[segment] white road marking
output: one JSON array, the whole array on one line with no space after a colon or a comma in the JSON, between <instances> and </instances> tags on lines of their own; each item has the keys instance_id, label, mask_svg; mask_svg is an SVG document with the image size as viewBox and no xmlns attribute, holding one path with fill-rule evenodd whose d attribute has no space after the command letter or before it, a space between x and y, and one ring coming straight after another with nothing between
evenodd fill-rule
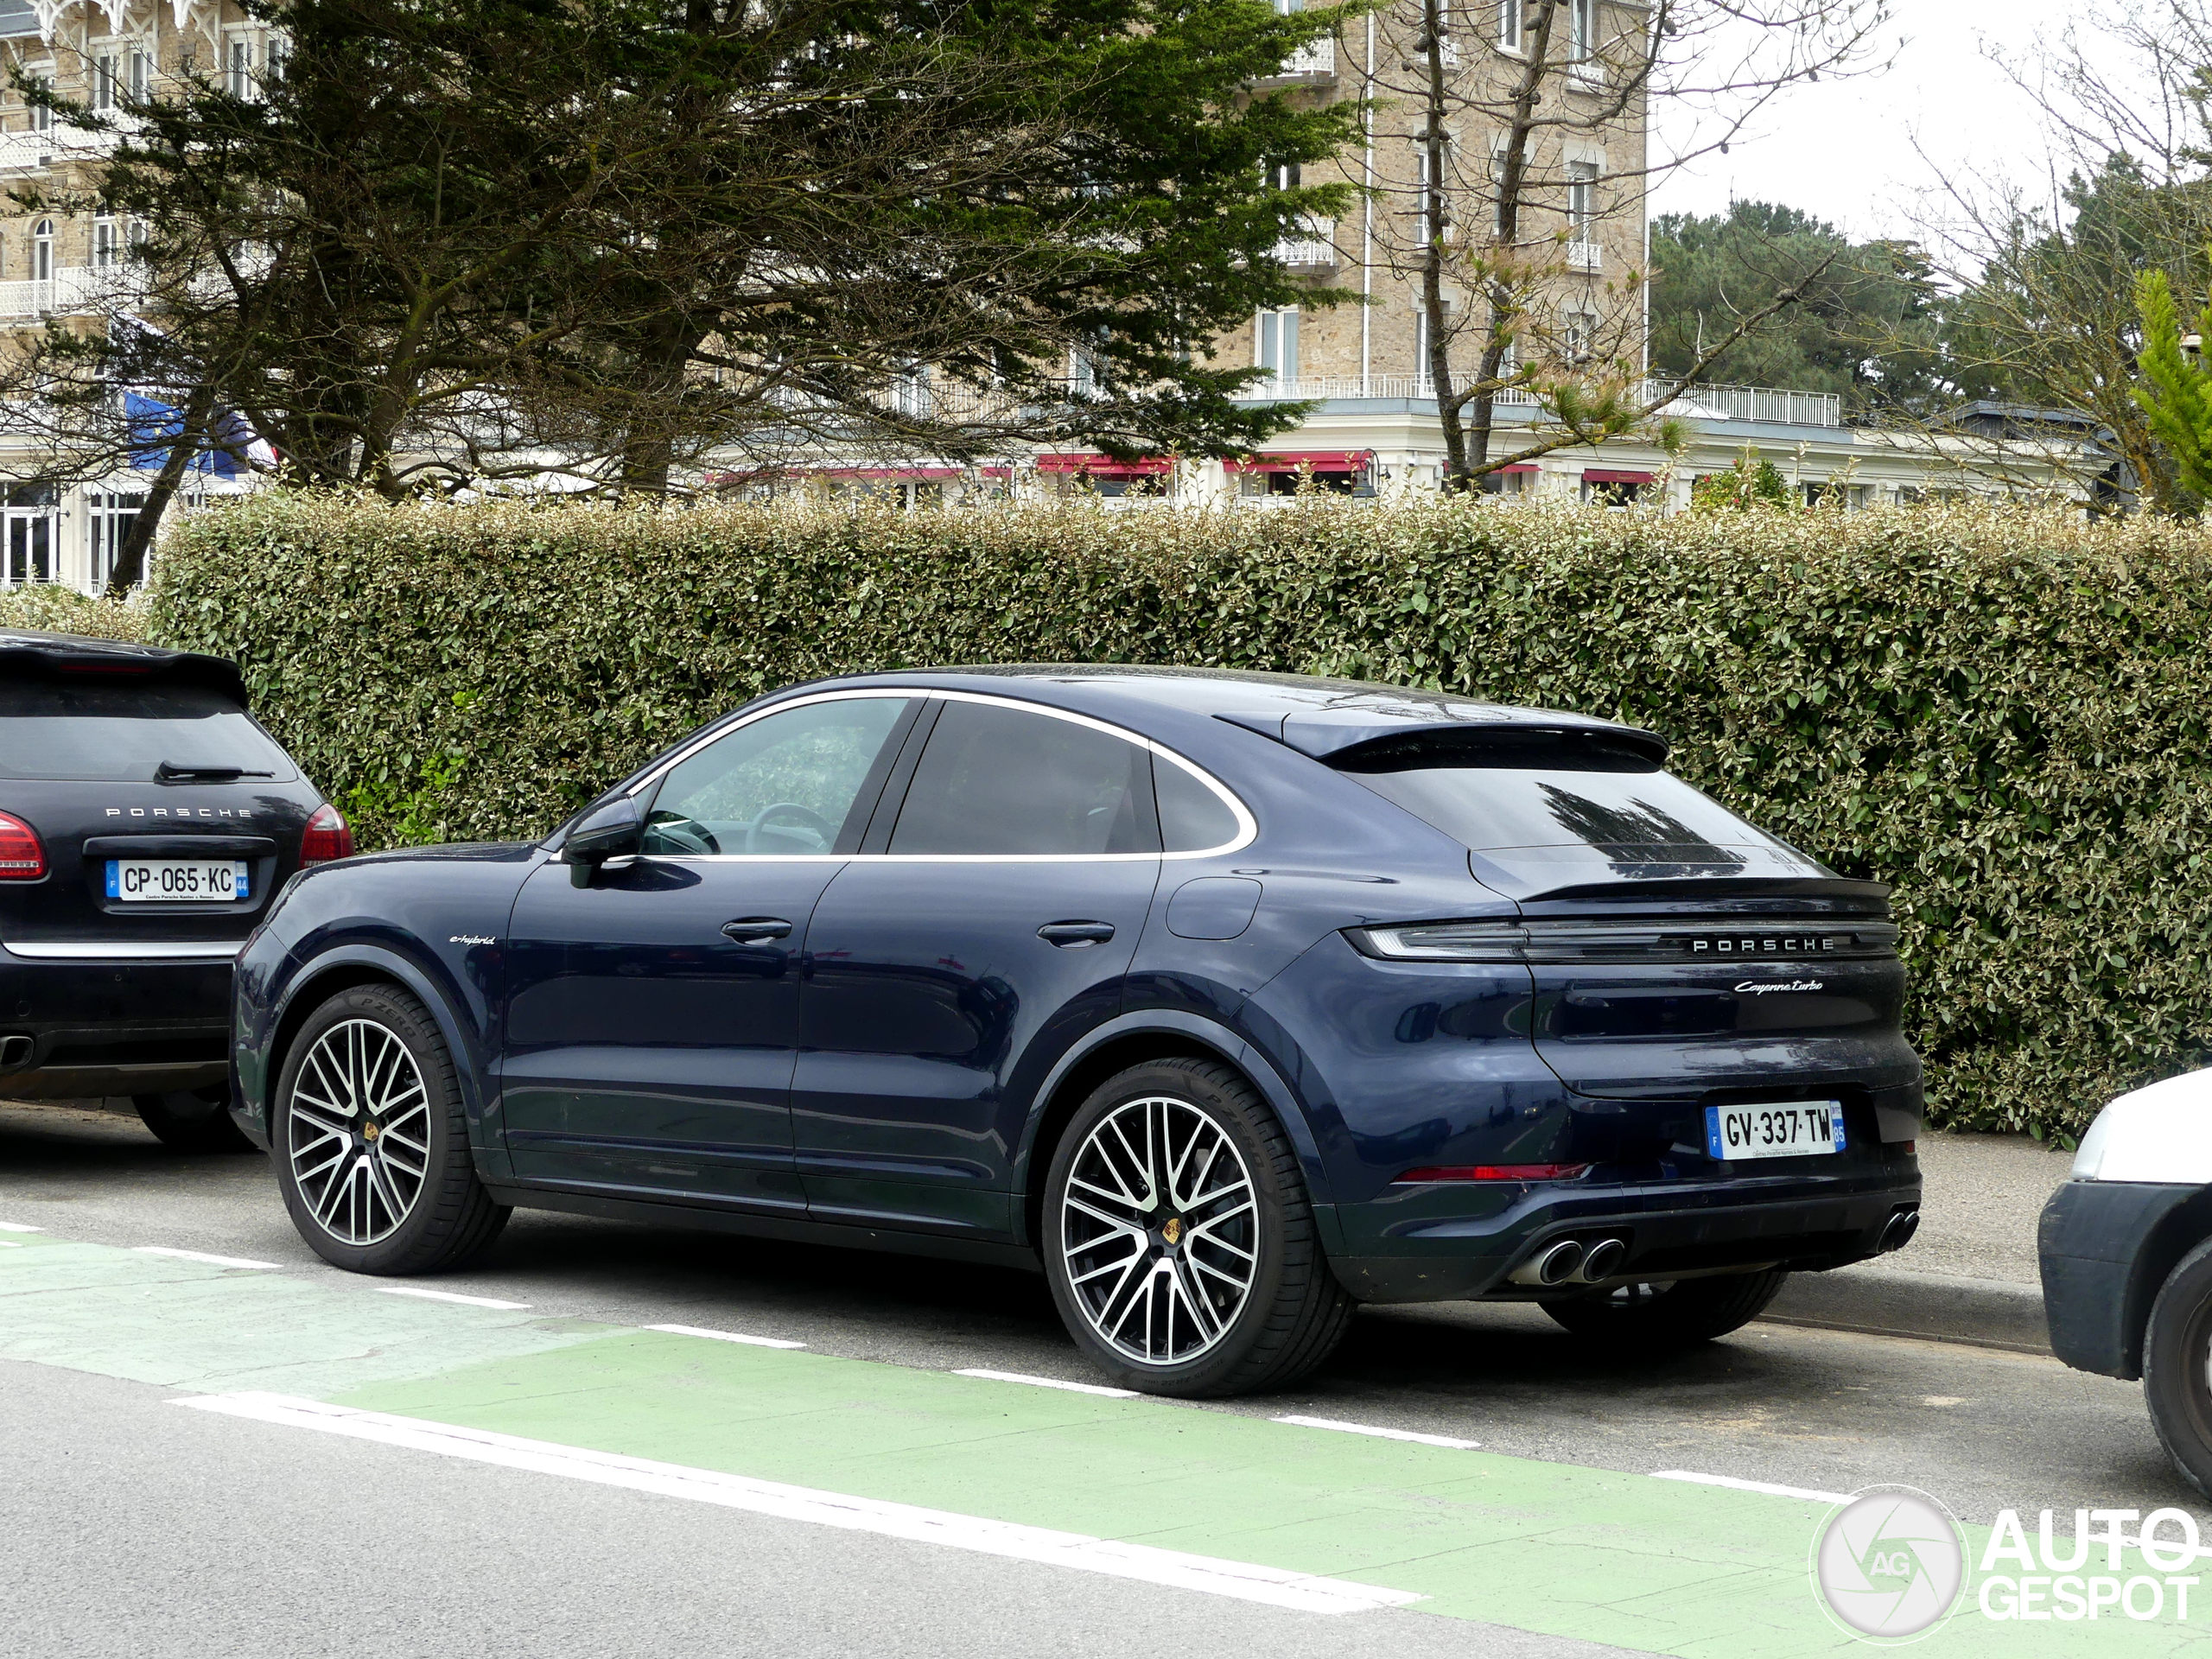
<instances>
[{"instance_id":1,"label":"white road marking","mask_svg":"<svg viewBox=\"0 0 2212 1659\"><path fill-rule=\"evenodd\" d=\"M0 1221L0 1232L29 1234L34 1234L44 1231L41 1228L26 1224L3 1221Z\"/></svg>"},{"instance_id":2,"label":"white road marking","mask_svg":"<svg viewBox=\"0 0 2212 1659\"><path fill-rule=\"evenodd\" d=\"M664 1324L643 1327L650 1331L781 1350L800 1350L808 1346L803 1342L725 1332L680 1324Z\"/></svg>"},{"instance_id":3,"label":"white road marking","mask_svg":"<svg viewBox=\"0 0 2212 1659\"><path fill-rule=\"evenodd\" d=\"M1283 1415L1270 1420L1277 1423L1357 1434L1452 1449L1478 1449L1480 1443L1473 1440L1301 1415Z\"/></svg>"},{"instance_id":4,"label":"white road marking","mask_svg":"<svg viewBox=\"0 0 2212 1659\"><path fill-rule=\"evenodd\" d=\"M1840 1503L1850 1502L1850 1495L1691 1471L1654 1471L1653 1478L1745 1491L1827 1503Z\"/></svg>"},{"instance_id":5,"label":"white road marking","mask_svg":"<svg viewBox=\"0 0 2212 1659\"><path fill-rule=\"evenodd\" d=\"M267 1423L322 1431L447 1456L701 1502L754 1513L1053 1565L1316 1613L1346 1614L1403 1605L1422 1599L1414 1592L773 1482L267 1393L245 1392L177 1399L174 1404Z\"/></svg>"},{"instance_id":6,"label":"white road marking","mask_svg":"<svg viewBox=\"0 0 2212 1659\"><path fill-rule=\"evenodd\" d=\"M1016 1383L1113 1398L1137 1398L1135 1391L1099 1385L986 1369L967 1369L955 1371L954 1375L980 1379Z\"/></svg>"},{"instance_id":7,"label":"white road marking","mask_svg":"<svg viewBox=\"0 0 2212 1659\"><path fill-rule=\"evenodd\" d=\"M134 1248L134 1253L147 1254L232 1268L263 1270L283 1270L283 1264L263 1261L234 1257L171 1247L145 1246Z\"/></svg>"},{"instance_id":8,"label":"white road marking","mask_svg":"<svg viewBox=\"0 0 2212 1659\"><path fill-rule=\"evenodd\" d=\"M14 1249L18 1248L27 1248L26 1244L17 1242L0 1240L0 1248Z\"/></svg>"},{"instance_id":9,"label":"white road marking","mask_svg":"<svg viewBox=\"0 0 2212 1659\"><path fill-rule=\"evenodd\" d=\"M379 1286L375 1288L383 1293L495 1309L517 1311L527 1309L531 1304L410 1286Z\"/></svg>"}]
</instances>

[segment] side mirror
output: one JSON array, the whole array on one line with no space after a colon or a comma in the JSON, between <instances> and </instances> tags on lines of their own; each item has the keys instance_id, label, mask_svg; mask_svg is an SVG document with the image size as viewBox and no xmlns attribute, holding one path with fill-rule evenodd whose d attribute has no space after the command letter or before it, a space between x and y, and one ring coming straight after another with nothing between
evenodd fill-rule
<instances>
[{"instance_id":1,"label":"side mirror","mask_svg":"<svg viewBox=\"0 0 2212 1659\"><path fill-rule=\"evenodd\" d=\"M587 814L569 834L560 856L571 868L572 884L579 887L588 887L596 871L609 864L635 857L642 847L644 823L641 806L636 797L626 796L604 803Z\"/></svg>"}]
</instances>

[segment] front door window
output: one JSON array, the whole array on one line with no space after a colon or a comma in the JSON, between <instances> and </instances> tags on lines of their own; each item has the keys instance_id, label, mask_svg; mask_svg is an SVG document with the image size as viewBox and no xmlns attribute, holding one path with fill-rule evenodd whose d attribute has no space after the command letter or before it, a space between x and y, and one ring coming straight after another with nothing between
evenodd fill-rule
<instances>
[{"instance_id":1,"label":"front door window","mask_svg":"<svg viewBox=\"0 0 2212 1659\"><path fill-rule=\"evenodd\" d=\"M666 776L652 801L643 851L654 855L823 855L855 849L867 826L861 802L874 803L867 786L907 700L880 696L832 700L774 713L746 724L679 763Z\"/></svg>"}]
</instances>

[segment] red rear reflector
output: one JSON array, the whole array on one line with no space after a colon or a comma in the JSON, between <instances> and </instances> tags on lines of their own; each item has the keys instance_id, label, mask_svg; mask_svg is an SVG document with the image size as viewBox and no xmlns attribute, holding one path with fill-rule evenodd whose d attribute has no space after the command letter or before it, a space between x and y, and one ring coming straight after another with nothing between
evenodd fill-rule
<instances>
[{"instance_id":1,"label":"red rear reflector","mask_svg":"<svg viewBox=\"0 0 2212 1659\"><path fill-rule=\"evenodd\" d=\"M0 812L0 880L34 880L42 879L48 874L42 844L35 830L27 823L10 815Z\"/></svg>"},{"instance_id":2,"label":"red rear reflector","mask_svg":"<svg viewBox=\"0 0 2212 1659\"><path fill-rule=\"evenodd\" d=\"M1587 1164L1564 1164L1554 1163L1491 1166L1425 1166L1409 1170L1395 1179L1398 1184L1456 1181L1503 1181L1528 1182L1569 1180L1579 1177L1591 1166Z\"/></svg>"},{"instance_id":3,"label":"red rear reflector","mask_svg":"<svg viewBox=\"0 0 2212 1659\"><path fill-rule=\"evenodd\" d=\"M301 849L301 865L303 868L346 858L353 855L353 840L349 826L334 806L327 803L317 808L304 828Z\"/></svg>"}]
</instances>

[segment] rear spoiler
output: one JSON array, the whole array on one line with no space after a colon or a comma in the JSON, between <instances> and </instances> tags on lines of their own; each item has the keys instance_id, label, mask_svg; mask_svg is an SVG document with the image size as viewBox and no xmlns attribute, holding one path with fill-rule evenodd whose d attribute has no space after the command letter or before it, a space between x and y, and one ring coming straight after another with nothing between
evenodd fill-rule
<instances>
[{"instance_id":1,"label":"rear spoiler","mask_svg":"<svg viewBox=\"0 0 2212 1659\"><path fill-rule=\"evenodd\" d=\"M1599 883L1586 883L1513 895L1524 906L1598 901L1611 905L1693 901L1703 904L1727 904L1736 900L1802 899L1861 906L1886 916L1892 888L1887 884L1840 877L1743 877L1719 875L1707 878L1664 878L1644 880L1617 879Z\"/></svg>"},{"instance_id":2,"label":"rear spoiler","mask_svg":"<svg viewBox=\"0 0 2212 1659\"><path fill-rule=\"evenodd\" d=\"M28 630L0 631L0 675L21 677L135 680L156 677L167 683L196 684L229 696L244 709L248 703L247 688L235 662L207 654L86 637Z\"/></svg>"}]
</instances>

